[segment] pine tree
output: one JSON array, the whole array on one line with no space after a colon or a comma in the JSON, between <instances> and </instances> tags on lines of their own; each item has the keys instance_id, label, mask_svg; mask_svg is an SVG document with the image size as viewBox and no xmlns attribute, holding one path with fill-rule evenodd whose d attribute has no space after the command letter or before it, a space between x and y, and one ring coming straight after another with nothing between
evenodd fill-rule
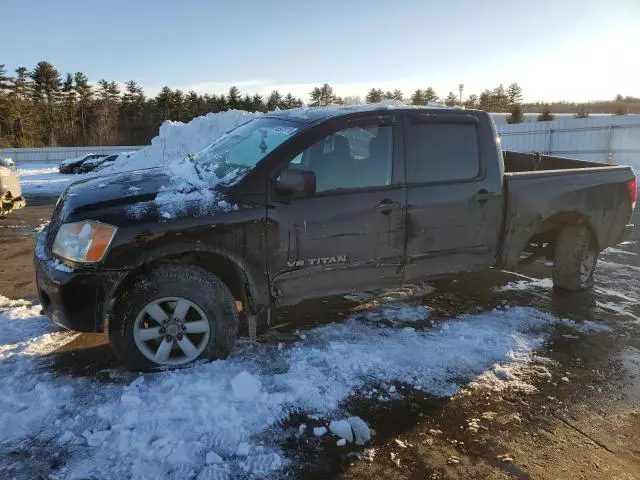
<instances>
[{"instance_id":1,"label":"pine tree","mask_svg":"<svg viewBox=\"0 0 640 480\"><path fill-rule=\"evenodd\" d=\"M395 100L400 101L404 101L403 93L400 90L396 89L393 92L393 96L391 97Z\"/></svg>"},{"instance_id":2,"label":"pine tree","mask_svg":"<svg viewBox=\"0 0 640 480\"><path fill-rule=\"evenodd\" d=\"M458 99L457 95L453 92L449 92L444 102L446 106L452 107L458 104Z\"/></svg>"},{"instance_id":3,"label":"pine tree","mask_svg":"<svg viewBox=\"0 0 640 480\"><path fill-rule=\"evenodd\" d=\"M185 98L184 93L178 89L173 91L171 99L171 115L170 119L172 120L184 122L190 120L186 117Z\"/></svg>"},{"instance_id":4,"label":"pine tree","mask_svg":"<svg viewBox=\"0 0 640 480\"><path fill-rule=\"evenodd\" d=\"M9 115L9 98L8 98L11 85L11 78L6 75L6 68L4 64L0 64L0 147L4 145L11 145L11 138L9 138L12 129L10 124Z\"/></svg>"},{"instance_id":5,"label":"pine tree","mask_svg":"<svg viewBox=\"0 0 640 480\"><path fill-rule=\"evenodd\" d=\"M439 98L435 91L432 87L428 87L424 92L424 98L425 104L427 104L431 102L436 102L440 99Z\"/></svg>"},{"instance_id":6,"label":"pine tree","mask_svg":"<svg viewBox=\"0 0 640 480\"><path fill-rule=\"evenodd\" d=\"M479 100L478 101L478 96L474 94L471 94L463 103L463 104L466 108L473 109L478 108L478 104Z\"/></svg>"},{"instance_id":7,"label":"pine tree","mask_svg":"<svg viewBox=\"0 0 640 480\"><path fill-rule=\"evenodd\" d=\"M241 95L240 91L236 86L232 86L229 91L227 98L227 105L228 109L241 109L242 105L241 104Z\"/></svg>"},{"instance_id":8,"label":"pine tree","mask_svg":"<svg viewBox=\"0 0 640 480\"><path fill-rule=\"evenodd\" d=\"M58 119L57 104L59 100L61 79L58 71L49 63L45 61L40 61L29 75L33 82L33 100L37 108L40 117L39 121L40 125L41 138L47 146L57 146L56 132Z\"/></svg>"},{"instance_id":9,"label":"pine tree","mask_svg":"<svg viewBox=\"0 0 640 480\"><path fill-rule=\"evenodd\" d=\"M287 109L296 108L294 107L295 101L295 99L291 93L288 93L284 98L281 103L283 109Z\"/></svg>"},{"instance_id":10,"label":"pine tree","mask_svg":"<svg viewBox=\"0 0 640 480\"><path fill-rule=\"evenodd\" d=\"M523 97L522 93L522 89L519 84L514 82L508 86L506 93L508 98L509 104L512 105L522 102Z\"/></svg>"},{"instance_id":11,"label":"pine tree","mask_svg":"<svg viewBox=\"0 0 640 480\"><path fill-rule=\"evenodd\" d=\"M412 94L410 99L412 105L424 105L426 104L424 92L420 89L416 89L413 94Z\"/></svg>"},{"instance_id":12,"label":"pine tree","mask_svg":"<svg viewBox=\"0 0 640 480\"><path fill-rule=\"evenodd\" d=\"M501 84L491 92L490 101L490 111L497 112L503 112L508 111L510 104L508 95L503 85Z\"/></svg>"},{"instance_id":13,"label":"pine tree","mask_svg":"<svg viewBox=\"0 0 640 480\"><path fill-rule=\"evenodd\" d=\"M372 88L367 94L365 99L366 103L379 103L382 99L383 93L381 89Z\"/></svg>"},{"instance_id":14,"label":"pine tree","mask_svg":"<svg viewBox=\"0 0 640 480\"><path fill-rule=\"evenodd\" d=\"M492 111L491 108L491 93L489 90L485 89L486 90L482 91L479 97L478 102L478 107L480 110L487 111Z\"/></svg>"},{"instance_id":15,"label":"pine tree","mask_svg":"<svg viewBox=\"0 0 640 480\"><path fill-rule=\"evenodd\" d=\"M122 129L120 137L125 145L132 145L144 143L144 134L145 126L143 121L145 113L145 97L142 88L138 86L135 81L130 80L125 83L125 91L122 98L121 111L121 120L118 125Z\"/></svg>"},{"instance_id":16,"label":"pine tree","mask_svg":"<svg viewBox=\"0 0 640 480\"><path fill-rule=\"evenodd\" d=\"M282 102L283 101L282 96L277 90L273 90L275 91L272 91L268 98L266 103L266 107L267 111L273 111L277 109L275 108L281 108Z\"/></svg>"},{"instance_id":17,"label":"pine tree","mask_svg":"<svg viewBox=\"0 0 640 480\"><path fill-rule=\"evenodd\" d=\"M335 103L337 98L334 94L333 89L329 84L325 83L320 87L315 87L310 93L311 101L309 105L313 107L322 106L326 106Z\"/></svg>"},{"instance_id":18,"label":"pine tree","mask_svg":"<svg viewBox=\"0 0 640 480\"><path fill-rule=\"evenodd\" d=\"M392 100L394 97L393 92L392 92L389 90L388 90L384 93L383 98L386 100Z\"/></svg>"},{"instance_id":19,"label":"pine tree","mask_svg":"<svg viewBox=\"0 0 640 480\"><path fill-rule=\"evenodd\" d=\"M540 114L538 115L537 120L540 121L550 121L554 120L555 116L551 112L549 105L545 104Z\"/></svg>"},{"instance_id":20,"label":"pine tree","mask_svg":"<svg viewBox=\"0 0 640 480\"><path fill-rule=\"evenodd\" d=\"M33 111L30 99L31 97L31 85L28 70L24 67L20 67L15 70L16 74L8 96L8 121L9 129L8 133L11 138L11 145L18 147L31 147L35 146L33 135Z\"/></svg>"},{"instance_id":21,"label":"pine tree","mask_svg":"<svg viewBox=\"0 0 640 480\"><path fill-rule=\"evenodd\" d=\"M507 118L507 123L512 124L516 124L524 122L524 114L522 106L520 103L514 103L511 108L510 114Z\"/></svg>"},{"instance_id":22,"label":"pine tree","mask_svg":"<svg viewBox=\"0 0 640 480\"><path fill-rule=\"evenodd\" d=\"M63 111L61 125L63 142L67 145L76 146L76 140L77 108L77 101L72 74L67 73L63 82L61 90L63 102Z\"/></svg>"},{"instance_id":23,"label":"pine tree","mask_svg":"<svg viewBox=\"0 0 640 480\"><path fill-rule=\"evenodd\" d=\"M173 92L168 86L164 86L155 98L155 104L157 108L157 112L160 122L163 122L171 118L172 102Z\"/></svg>"},{"instance_id":24,"label":"pine tree","mask_svg":"<svg viewBox=\"0 0 640 480\"><path fill-rule=\"evenodd\" d=\"M88 78L81 72L76 72L74 75L75 90L78 96L79 120L84 147L88 145L89 125L89 115L93 100L93 95L92 88L88 81Z\"/></svg>"},{"instance_id":25,"label":"pine tree","mask_svg":"<svg viewBox=\"0 0 640 480\"><path fill-rule=\"evenodd\" d=\"M576 119L587 118L588 118L589 114L586 110L585 105L583 104L581 104L578 111L574 116Z\"/></svg>"},{"instance_id":26,"label":"pine tree","mask_svg":"<svg viewBox=\"0 0 640 480\"><path fill-rule=\"evenodd\" d=\"M114 82L101 79L98 83L97 99L94 112L94 129L95 139L98 145L111 145L117 143L117 128L119 105L119 98L120 94L118 85Z\"/></svg>"},{"instance_id":27,"label":"pine tree","mask_svg":"<svg viewBox=\"0 0 640 480\"><path fill-rule=\"evenodd\" d=\"M266 111L266 107L264 102L262 98L259 94L255 94L251 99L251 110L255 112L264 112Z\"/></svg>"},{"instance_id":28,"label":"pine tree","mask_svg":"<svg viewBox=\"0 0 640 480\"><path fill-rule=\"evenodd\" d=\"M245 94L241 101L241 109L242 109L249 112L254 112L253 107L252 98L247 94Z\"/></svg>"}]
</instances>

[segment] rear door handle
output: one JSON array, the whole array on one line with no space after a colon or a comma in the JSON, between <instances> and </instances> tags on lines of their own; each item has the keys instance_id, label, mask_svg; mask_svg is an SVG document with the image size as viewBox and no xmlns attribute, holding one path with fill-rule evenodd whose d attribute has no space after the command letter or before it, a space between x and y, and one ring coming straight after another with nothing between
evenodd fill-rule
<instances>
[{"instance_id":1,"label":"rear door handle","mask_svg":"<svg viewBox=\"0 0 640 480\"><path fill-rule=\"evenodd\" d=\"M484 189L480 189L475 196L476 199L481 205L486 203L491 198L491 194L486 190Z\"/></svg>"},{"instance_id":2,"label":"rear door handle","mask_svg":"<svg viewBox=\"0 0 640 480\"><path fill-rule=\"evenodd\" d=\"M379 212L386 215L390 214L393 210L401 208L401 204L397 202L393 202L393 201L389 199L385 199L380 201L376 207Z\"/></svg>"}]
</instances>

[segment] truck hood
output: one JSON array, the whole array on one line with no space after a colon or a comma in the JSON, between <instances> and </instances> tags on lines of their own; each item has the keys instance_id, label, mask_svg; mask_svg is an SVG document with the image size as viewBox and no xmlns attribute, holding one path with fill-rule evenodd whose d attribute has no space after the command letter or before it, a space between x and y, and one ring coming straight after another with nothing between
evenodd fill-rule
<instances>
[{"instance_id":1,"label":"truck hood","mask_svg":"<svg viewBox=\"0 0 640 480\"><path fill-rule=\"evenodd\" d=\"M142 214L167 219L185 215L199 215L216 213L221 210L234 210L238 208L227 203L225 195L218 188L212 188L203 181L198 184L189 183L171 174L172 170L163 167L114 173L107 175L94 177L76 182L70 185L61 197L60 212L61 220L65 221L71 216L81 219L88 218L100 218L105 211L120 212L128 217L139 218Z\"/></svg>"},{"instance_id":2,"label":"truck hood","mask_svg":"<svg viewBox=\"0 0 640 480\"><path fill-rule=\"evenodd\" d=\"M158 168L117 173L106 176L98 176L76 182L70 185L64 195L65 206L69 209L76 210L88 207L92 209L107 208L112 206L132 204L142 201L153 200L162 187L170 183L170 177Z\"/></svg>"}]
</instances>

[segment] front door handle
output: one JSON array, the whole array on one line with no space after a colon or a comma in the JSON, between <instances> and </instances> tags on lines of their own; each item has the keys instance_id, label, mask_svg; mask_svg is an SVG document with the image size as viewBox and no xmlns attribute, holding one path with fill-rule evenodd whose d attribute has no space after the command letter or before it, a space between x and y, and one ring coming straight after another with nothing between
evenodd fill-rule
<instances>
[{"instance_id":1,"label":"front door handle","mask_svg":"<svg viewBox=\"0 0 640 480\"><path fill-rule=\"evenodd\" d=\"M491 198L491 194L485 189L480 189L475 196L476 200L482 205L486 203Z\"/></svg>"},{"instance_id":2,"label":"front door handle","mask_svg":"<svg viewBox=\"0 0 640 480\"><path fill-rule=\"evenodd\" d=\"M379 202L376 208L381 213L385 215L386 215L390 214L393 210L401 208L401 204L397 202L393 202L392 200L388 199L384 199Z\"/></svg>"}]
</instances>

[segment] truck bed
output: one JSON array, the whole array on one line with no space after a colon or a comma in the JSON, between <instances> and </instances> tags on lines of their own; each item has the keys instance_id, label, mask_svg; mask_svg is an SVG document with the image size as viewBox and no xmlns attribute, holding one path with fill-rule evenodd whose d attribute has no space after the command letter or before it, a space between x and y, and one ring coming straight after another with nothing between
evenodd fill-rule
<instances>
[{"instance_id":1,"label":"truck bed","mask_svg":"<svg viewBox=\"0 0 640 480\"><path fill-rule=\"evenodd\" d=\"M505 167L504 184L505 212L503 230L503 241L498 265L504 268L514 267L521 262L523 252L535 252L537 248L543 249L545 245L552 245L559 225L569 222L586 222L593 232L600 250L619 243L632 213L627 183L634 178L633 168L625 166L619 166L534 154L503 152Z\"/></svg>"}]
</instances>

